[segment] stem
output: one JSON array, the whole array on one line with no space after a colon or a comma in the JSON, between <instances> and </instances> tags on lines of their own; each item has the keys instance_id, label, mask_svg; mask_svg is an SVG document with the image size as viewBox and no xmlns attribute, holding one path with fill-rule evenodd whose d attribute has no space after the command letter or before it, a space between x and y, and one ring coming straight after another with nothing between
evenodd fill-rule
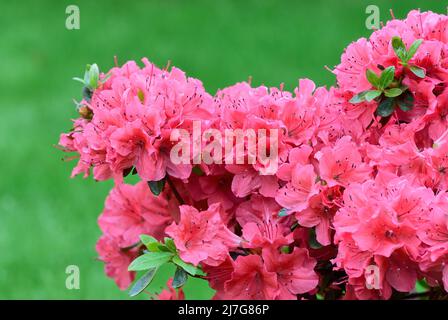
<instances>
[{"instance_id":1,"label":"stem","mask_svg":"<svg viewBox=\"0 0 448 320\"><path fill-rule=\"evenodd\" d=\"M128 251L140 246L142 244L140 241L136 243L126 247L120 248L121 251Z\"/></svg>"},{"instance_id":2,"label":"stem","mask_svg":"<svg viewBox=\"0 0 448 320\"><path fill-rule=\"evenodd\" d=\"M185 202L177 190L174 184L169 175L166 175L166 181L167 181L169 186L176 198L180 205L186 204L185 203Z\"/></svg>"}]
</instances>

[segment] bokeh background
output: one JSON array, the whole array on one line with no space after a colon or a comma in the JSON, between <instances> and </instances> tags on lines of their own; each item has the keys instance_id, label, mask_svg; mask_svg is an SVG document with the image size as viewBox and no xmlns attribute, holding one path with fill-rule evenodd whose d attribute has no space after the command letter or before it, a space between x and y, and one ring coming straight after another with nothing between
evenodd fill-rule
<instances>
[{"instance_id":1,"label":"bokeh background","mask_svg":"<svg viewBox=\"0 0 448 320\"><path fill-rule=\"evenodd\" d=\"M390 19L389 8L393 9L396 17L404 17L408 11L415 8L445 13L448 3L442 0L400 1L329 0L283 1L238 0L232 1L161 1L88 1L14 1L0 0L0 263L0 299L127 299L127 293L121 291L103 274L103 264L96 260L95 243L100 234L96 220L103 207L104 200L111 186L110 182L95 183L92 179L68 178L74 163L62 162L63 153L54 148L60 133L71 129L71 118L77 117L72 98L81 99L81 85L70 78L83 75L85 64L96 62L104 72L113 66L113 57L117 54L120 64L130 59L139 60L144 56L163 67L169 60L192 76L201 79L209 93L252 76L254 84L278 85L283 82L288 90L296 86L299 77L309 77L319 85L332 85L335 77L323 67L336 65L344 48L353 40L371 34L365 25L367 5L374 4L380 8L381 21ZM187 298L209 299L213 292L203 281L189 281L185 289ZM71 4L80 6L81 30L65 29L66 7ZM79 266L81 277L80 290L66 290L66 267L73 264ZM151 286L152 290L159 291L173 270L165 269Z\"/></svg>"}]
</instances>

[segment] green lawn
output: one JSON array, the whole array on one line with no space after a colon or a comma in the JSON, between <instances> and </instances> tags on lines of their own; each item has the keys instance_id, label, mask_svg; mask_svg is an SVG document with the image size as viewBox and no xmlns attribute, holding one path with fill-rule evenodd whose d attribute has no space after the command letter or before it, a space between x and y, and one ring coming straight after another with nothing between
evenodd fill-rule
<instances>
[{"instance_id":1,"label":"green lawn","mask_svg":"<svg viewBox=\"0 0 448 320\"><path fill-rule=\"evenodd\" d=\"M80 98L80 85L70 78L82 74L86 63L96 62L104 71L113 65L113 56L117 55L120 62L145 56L159 65L165 65L168 60L194 77L200 78L210 92L252 76L255 84L279 85L283 81L288 89L295 86L299 77L310 77L320 85L331 85L335 78L323 67L337 64L343 49L350 42L370 33L365 26L367 4L378 4L384 21L389 18L388 9L392 6L397 17L403 17L412 7L445 12L443 1L363 1L359 0L267 1L79 1L30 1L2 1L0 5L0 108L0 250L0 299L127 299L127 294L118 290L112 281L103 274L103 264L95 260L94 246L100 232L96 222L111 182L96 183L91 179L68 179L74 163L61 162L63 154L53 147L60 132L67 131L71 125L70 119L76 116L71 98ZM70 4L79 4L81 15L81 30L70 31L65 28L65 7ZM65 289L65 267L71 264L79 265L81 273L81 290ZM188 283L186 293L188 298L210 298L211 292L201 281ZM166 271L152 286L159 289L168 276Z\"/></svg>"}]
</instances>

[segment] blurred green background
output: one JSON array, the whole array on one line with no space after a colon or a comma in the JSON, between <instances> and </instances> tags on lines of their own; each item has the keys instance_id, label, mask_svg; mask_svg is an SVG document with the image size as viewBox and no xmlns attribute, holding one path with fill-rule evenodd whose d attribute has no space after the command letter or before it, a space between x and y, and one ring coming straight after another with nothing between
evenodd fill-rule
<instances>
[{"instance_id":1,"label":"blurred green background","mask_svg":"<svg viewBox=\"0 0 448 320\"><path fill-rule=\"evenodd\" d=\"M332 85L334 76L323 67L336 65L343 50L350 42L371 32L365 27L366 5L379 5L382 22L389 19L389 9L393 7L396 17L403 17L412 8L445 12L446 1L363 1L359 0L265 1L117 1L12 1L0 0L0 166L0 299L127 299L127 293L121 291L103 274L103 264L96 260L95 243L100 234L96 220L103 207L104 200L111 186L110 182L95 183L92 179L68 179L74 163L62 162L63 153L54 148L60 133L68 131L76 114L72 98L80 99L80 84L70 78L82 75L86 64L96 62L104 71L113 66L113 56L117 55L120 63L130 59L139 60L145 56L162 67L169 60L192 76L201 79L209 92L213 93L219 88L253 77L253 84L279 85L283 81L288 89L294 88L299 77L309 77L319 85ZM80 7L81 29L72 31L65 29L66 6L74 3ZM65 286L65 268L72 264L80 266L81 290L67 290ZM205 283L189 281L185 289L187 298L204 299L213 294ZM165 270L151 287L159 292L172 270Z\"/></svg>"}]
</instances>

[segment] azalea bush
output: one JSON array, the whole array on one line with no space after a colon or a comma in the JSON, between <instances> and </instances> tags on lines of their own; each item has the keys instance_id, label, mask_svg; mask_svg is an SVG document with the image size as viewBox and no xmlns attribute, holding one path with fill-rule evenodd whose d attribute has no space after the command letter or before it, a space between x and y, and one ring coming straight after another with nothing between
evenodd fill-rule
<instances>
[{"instance_id":1,"label":"azalea bush","mask_svg":"<svg viewBox=\"0 0 448 320\"><path fill-rule=\"evenodd\" d=\"M65 152L74 152L78 161L72 175L92 176L97 180L113 180L115 185L108 196L98 222L103 233L96 246L99 257L105 264L105 272L122 289L130 288L131 296L144 291L164 264L171 264L177 267L165 290L157 296L161 299L184 299L182 287L190 276L203 279L215 290L215 299L404 299L418 297L447 300L448 280L448 105L448 16L412 10L404 20L393 19L367 39L362 38L350 44L342 54L341 63L332 70L336 77L336 85L330 88L318 87L309 79L301 79L292 93L280 88L253 87L250 82L242 82L218 91L214 96L208 93L199 80L188 77L178 67L159 68L144 57L142 67L132 60L101 74L96 64L88 66L82 79L83 97L77 105L80 117L74 120L73 129L61 135L59 144ZM226 133L230 130L263 132L262 138L255 142L257 149L264 145L270 150L265 158L255 157L250 135L239 141L232 139L224 155L217 151L229 142ZM198 161L195 144L214 161ZM199 122L200 131L216 133L191 139ZM127 175L137 175L140 181L133 185L126 181ZM276 171L266 159L272 156L274 145ZM179 150L178 141L194 141ZM239 161L229 162L228 157L238 157L238 151L242 151ZM173 152L183 157L182 161L173 160Z\"/></svg>"}]
</instances>

